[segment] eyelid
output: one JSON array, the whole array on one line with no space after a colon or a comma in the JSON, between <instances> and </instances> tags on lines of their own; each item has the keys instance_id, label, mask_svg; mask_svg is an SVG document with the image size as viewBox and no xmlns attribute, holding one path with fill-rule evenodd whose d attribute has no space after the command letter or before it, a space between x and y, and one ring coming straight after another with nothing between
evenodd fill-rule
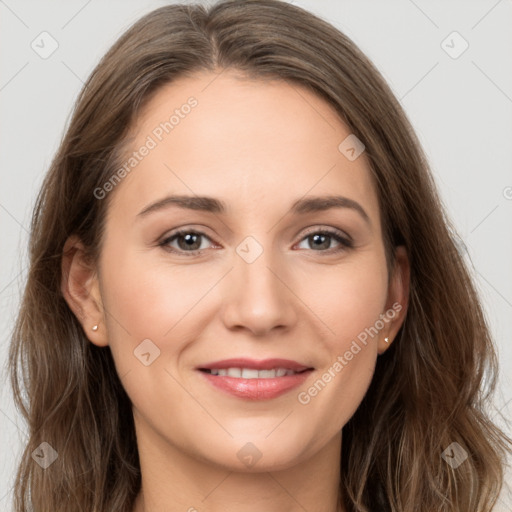
<instances>
[{"instance_id":1,"label":"eyelid","mask_svg":"<svg viewBox=\"0 0 512 512\"><path fill-rule=\"evenodd\" d=\"M353 243L353 239L349 234L342 230L331 226L314 225L310 228L312 229L306 228L306 231L301 239L301 240L310 234L325 231L329 233L329 234L333 233L344 239L348 242Z\"/></svg>"}]
</instances>

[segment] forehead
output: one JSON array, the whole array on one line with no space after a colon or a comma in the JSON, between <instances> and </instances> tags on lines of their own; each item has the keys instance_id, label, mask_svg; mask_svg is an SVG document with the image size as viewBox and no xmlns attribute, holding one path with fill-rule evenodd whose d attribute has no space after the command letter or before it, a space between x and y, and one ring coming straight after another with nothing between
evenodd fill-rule
<instances>
[{"instance_id":1,"label":"forehead","mask_svg":"<svg viewBox=\"0 0 512 512\"><path fill-rule=\"evenodd\" d=\"M181 78L160 88L146 105L133 127L133 138L123 164L127 163L131 156L133 166L126 166L129 171L116 191L118 205L123 209L122 214L132 216L148 203L167 193L212 196L222 198L233 211L265 206L282 208L305 195L342 194L364 203L370 216L378 216L377 201L365 154L352 161L340 149L340 144L352 135L350 130L331 105L313 93L298 85L284 80L248 79L234 71L225 70L220 73L203 72Z\"/></svg>"}]
</instances>

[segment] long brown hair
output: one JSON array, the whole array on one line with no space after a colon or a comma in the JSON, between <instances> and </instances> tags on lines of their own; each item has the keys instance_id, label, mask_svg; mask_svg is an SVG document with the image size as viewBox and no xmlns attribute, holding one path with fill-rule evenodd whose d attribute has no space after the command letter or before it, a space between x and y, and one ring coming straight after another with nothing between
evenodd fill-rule
<instances>
[{"instance_id":1,"label":"long brown hair","mask_svg":"<svg viewBox=\"0 0 512 512\"><path fill-rule=\"evenodd\" d=\"M388 266L394 263L394 247L404 245L411 265L409 305L406 318L392 346L378 360L373 381L358 410L343 429L340 487L347 511L462 512L491 510L502 485L504 462L512 442L491 420L483 402L495 389L497 370L496 354L474 284L454 241L455 229L446 216L420 145L402 108L375 67L350 39L322 19L296 6L277 0L226 0L209 8L199 5L168 5L147 14L122 35L92 72L77 100L71 121L39 193L32 218L30 242L30 269L10 348L10 371L15 400L29 427L29 439L20 462L15 485L15 511L56 512L96 512L131 511L142 482L130 401L116 372L110 349L91 344L61 293L63 246L71 233L79 236L96 262L101 246L105 216L113 192L101 201L93 194L119 169L120 157L130 127L143 107L162 85L202 69L218 73L231 67L255 79L282 79L318 94L338 112L341 119L365 145L379 199ZM43 470L30 455L45 441L59 454L51 466ZM467 459L455 469L441 455L455 442L467 453Z\"/></svg>"}]
</instances>

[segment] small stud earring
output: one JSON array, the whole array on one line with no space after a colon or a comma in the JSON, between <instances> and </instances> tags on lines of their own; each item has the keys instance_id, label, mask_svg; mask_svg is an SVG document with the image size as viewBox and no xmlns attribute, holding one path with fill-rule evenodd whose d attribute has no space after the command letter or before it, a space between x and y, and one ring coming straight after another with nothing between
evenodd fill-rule
<instances>
[{"instance_id":1,"label":"small stud earring","mask_svg":"<svg viewBox=\"0 0 512 512\"><path fill-rule=\"evenodd\" d=\"M98 325L94 325L92 328L93 331L97 331L98 329Z\"/></svg>"},{"instance_id":2,"label":"small stud earring","mask_svg":"<svg viewBox=\"0 0 512 512\"><path fill-rule=\"evenodd\" d=\"M387 337L384 338L384 339L387 344L389 342L389 338Z\"/></svg>"}]
</instances>

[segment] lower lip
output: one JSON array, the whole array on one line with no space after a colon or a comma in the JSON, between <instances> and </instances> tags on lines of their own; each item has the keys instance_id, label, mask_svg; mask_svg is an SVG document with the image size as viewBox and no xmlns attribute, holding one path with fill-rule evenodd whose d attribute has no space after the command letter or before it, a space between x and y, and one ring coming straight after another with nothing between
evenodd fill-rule
<instances>
[{"instance_id":1,"label":"lower lip","mask_svg":"<svg viewBox=\"0 0 512 512\"><path fill-rule=\"evenodd\" d=\"M213 386L231 395L241 398L251 400L265 400L275 398L301 385L309 376L313 370L308 370L301 373L281 377L257 379L248 379L214 375L201 371L200 372Z\"/></svg>"}]
</instances>

